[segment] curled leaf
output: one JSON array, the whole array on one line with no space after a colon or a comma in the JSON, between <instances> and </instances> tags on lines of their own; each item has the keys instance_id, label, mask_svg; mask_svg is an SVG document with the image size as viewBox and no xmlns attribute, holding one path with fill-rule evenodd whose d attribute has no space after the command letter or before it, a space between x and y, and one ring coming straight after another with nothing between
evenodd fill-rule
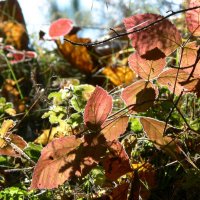
<instances>
[{"instance_id":1,"label":"curled leaf","mask_svg":"<svg viewBox=\"0 0 200 200\"><path fill-rule=\"evenodd\" d=\"M66 42L62 44L60 40L56 40L57 45L59 50L63 56L66 60L68 62L72 65L71 66L78 69L84 73L89 74L93 71L94 68L92 58L87 48L83 46L76 46ZM80 38L75 34L71 34L73 35L68 35L64 37L75 42L79 42L84 43L90 42L90 39L84 38Z\"/></svg>"}]
</instances>

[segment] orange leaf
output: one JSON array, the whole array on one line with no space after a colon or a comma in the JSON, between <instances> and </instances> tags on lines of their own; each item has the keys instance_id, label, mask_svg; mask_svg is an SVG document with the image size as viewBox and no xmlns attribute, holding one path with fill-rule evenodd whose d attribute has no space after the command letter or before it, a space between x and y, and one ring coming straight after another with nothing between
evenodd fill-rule
<instances>
[{"instance_id":1,"label":"orange leaf","mask_svg":"<svg viewBox=\"0 0 200 200\"><path fill-rule=\"evenodd\" d=\"M129 84L134 80L136 76L135 75L133 71L128 67L123 66L121 67L106 67L102 72L114 85L118 86L124 84L128 85Z\"/></svg>"},{"instance_id":2,"label":"orange leaf","mask_svg":"<svg viewBox=\"0 0 200 200\"><path fill-rule=\"evenodd\" d=\"M31 186L31 189L40 189L44 188L49 189L55 188L62 184L67 180L77 177L84 176L95 166L96 166L100 159L106 152L106 148L103 144L105 143L105 139L101 136L97 137L96 135L85 135L84 138L76 138L76 136L69 136L53 140L53 141L43 148L41 155L34 170Z\"/></svg>"},{"instance_id":3,"label":"orange leaf","mask_svg":"<svg viewBox=\"0 0 200 200\"><path fill-rule=\"evenodd\" d=\"M132 171L132 169L129 162L129 158L126 152L120 142L116 140L115 140L111 142L108 142L108 148L110 152L105 158L103 165L105 170L105 174L107 178L113 181L117 180L119 177L131 171Z\"/></svg>"},{"instance_id":4,"label":"orange leaf","mask_svg":"<svg viewBox=\"0 0 200 200\"><path fill-rule=\"evenodd\" d=\"M89 53L87 48L82 46L76 46L71 44L67 42L65 42L62 44L60 40L57 40L56 42L59 50L65 59L70 63L72 67L74 67L78 69L84 73L91 73L94 68L93 65L92 59ZM69 35L64 37L75 42L79 42L84 43L90 42L90 39L82 38L78 38L77 35L73 34L74 35Z\"/></svg>"},{"instance_id":5,"label":"orange leaf","mask_svg":"<svg viewBox=\"0 0 200 200\"><path fill-rule=\"evenodd\" d=\"M168 69L164 71L159 75L159 76L157 80L158 83L163 86L167 86L170 91L173 92L175 86L175 94L178 95L179 95L184 88L185 87L181 86L180 82L182 82L186 81L189 75L186 71L182 70L172 69ZM176 78L178 72L178 75L177 82L176 82ZM176 87L175 84L176 83Z\"/></svg>"},{"instance_id":6,"label":"orange leaf","mask_svg":"<svg viewBox=\"0 0 200 200\"><path fill-rule=\"evenodd\" d=\"M187 43L185 47L183 49L181 63L181 67L187 67L191 66L191 67L183 70L187 72L190 74L194 67L195 67L195 69L193 73L194 76L200 76L200 61L197 62L196 66L192 66L193 65L195 64L197 57L197 52L199 48L197 44L195 43L197 42L189 42L191 43Z\"/></svg>"},{"instance_id":7,"label":"orange leaf","mask_svg":"<svg viewBox=\"0 0 200 200\"><path fill-rule=\"evenodd\" d=\"M151 82L147 82L143 80L140 80L136 82L125 88L122 92L121 97L127 106L128 106L132 105L131 110L138 112L142 112L147 110L148 108L152 106L154 101L158 94L158 91Z\"/></svg>"},{"instance_id":8,"label":"orange leaf","mask_svg":"<svg viewBox=\"0 0 200 200\"><path fill-rule=\"evenodd\" d=\"M47 188L49 189L57 187L70 177L73 170L73 166L72 163L76 156L76 155L74 151L82 142L81 138L77 140L75 136L69 136L67 137L60 138L54 140L45 147L43 149L41 153L41 157L40 157L34 170L33 175L31 186L31 189L34 189L39 188L37 189Z\"/></svg>"},{"instance_id":9,"label":"orange leaf","mask_svg":"<svg viewBox=\"0 0 200 200\"><path fill-rule=\"evenodd\" d=\"M134 70L136 74L137 74L142 78L146 80L151 80L157 77L162 71L166 64L165 57L163 60L162 58L158 60L148 60L141 58L137 52L130 55L128 61L129 59L129 64L130 68Z\"/></svg>"},{"instance_id":10,"label":"orange leaf","mask_svg":"<svg viewBox=\"0 0 200 200\"><path fill-rule=\"evenodd\" d=\"M119 136L125 132L128 125L128 123L129 117L125 116L123 116L113 120L112 121L110 120L106 121L102 126L102 128L101 133L103 134L107 141L112 141L116 139L118 139Z\"/></svg>"},{"instance_id":11,"label":"orange leaf","mask_svg":"<svg viewBox=\"0 0 200 200\"><path fill-rule=\"evenodd\" d=\"M160 150L161 149L169 153L171 156L176 157L176 153L180 153L180 149L175 140L174 139L174 142L172 138L168 136L164 136L165 124L165 122L159 121L155 119L147 117L141 117L140 120L142 124L144 130L147 135L147 136L154 144L156 148ZM166 130L172 127L168 125L166 129Z\"/></svg>"},{"instance_id":12,"label":"orange leaf","mask_svg":"<svg viewBox=\"0 0 200 200\"><path fill-rule=\"evenodd\" d=\"M9 140L19 148L23 150L26 146L27 144L22 137L19 136L15 134L10 134L8 137ZM21 156L18 152L13 149L13 147L8 144L5 147L1 148L0 149L0 155L5 155L15 157L19 157Z\"/></svg>"}]
</instances>

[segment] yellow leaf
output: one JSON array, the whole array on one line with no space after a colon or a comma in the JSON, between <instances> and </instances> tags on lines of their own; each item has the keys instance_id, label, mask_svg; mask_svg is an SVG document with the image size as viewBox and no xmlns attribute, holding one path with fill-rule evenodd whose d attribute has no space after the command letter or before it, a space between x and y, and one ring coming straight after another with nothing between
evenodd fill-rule
<instances>
[{"instance_id":1,"label":"yellow leaf","mask_svg":"<svg viewBox=\"0 0 200 200\"><path fill-rule=\"evenodd\" d=\"M7 144L5 140L4 139L4 138L9 130L13 128L14 126L14 121L12 120L4 120L1 127L0 132L0 148L2 148L6 146Z\"/></svg>"},{"instance_id":2,"label":"yellow leaf","mask_svg":"<svg viewBox=\"0 0 200 200\"><path fill-rule=\"evenodd\" d=\"M92 59L87 48L83 46L76 46L71 44L67 42L65 42L62 44L60 40L57 40L56 42L59 50L65 59L70 63L72 67L74 67L78 69L84 73L88 73L90 74L93 70L93 64ZM65 38L78 43L85 43L90 42L90 39L84 38L78 38L76 34L72 34L74 35L69 35L65 36Z\"/></svg>"},{"instance_id":3,"label":"yellow leaf","mask_svg":"<svg viewBox=\"0 0 200 200\"><path fill-rule=\"evenodd\" d=\"M123 66L121 67L106 67L102 72L114 85L118 86L122 84L126 84L126 85L130 84L134 80L136 76L132 70L128 67Z\"/></svg>"}]
</instances>

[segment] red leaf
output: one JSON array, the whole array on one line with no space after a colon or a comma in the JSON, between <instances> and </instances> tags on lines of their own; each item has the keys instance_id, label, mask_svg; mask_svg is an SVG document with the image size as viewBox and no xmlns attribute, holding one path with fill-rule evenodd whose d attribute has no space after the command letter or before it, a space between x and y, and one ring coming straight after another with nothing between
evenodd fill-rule
<instances>
[{"instance_id":1,"label":"red leaf","mask_svg":"<svg viewBox=\"0 0 200 200\"><path fill-rule=\"evenodd\" d=\"M44 188L48 189L55 188L62 184L70 177L71 177L71 173L73 172L73 167L72 163L76 156L76 155L74 151L82 142L81 138L77 140L75 136L68 136L70 137L65 137L57 139L54 140L45 147L43 149L41 153L41 157L40 157L34 170L33 175L31 186L31 189L40 189Z\"/></svg>"},{"instance_id":2,"label":"red leaf","mask_svg":"<svg viewBox=\"0 0 200 200\"><path fill-rule=\"evenodd\" d=\"M23 150L26 146L27 144L22 137L19 136L14 134L11 134L8 136L12 143L16 145L18 147ZM0 148L0 155L5 155L15 157L20 157L21 155L16 151L8 144L2 148Z\"/></svg>"},{"instance_id":3,"label":"red leaf","mask_svg":"<svg viewBox=\"0 0 200 200\"><path fill-rule=\"evenodd\" d=\"M108 148L110 152L105 158L103 165L105 170L105 174L107 178L113 181L117 180L119 177L131 171L132 171L132 169L129 162L129 158L123 147L119 141L115 140L111 142L108 142Z\"/></svg>"},{"instance_id":4,"label":"red leaf","mask_svg":"<svg viewBox=\"0 0 200 200\"><path fill-rule=\"evenodd\" d=\"M124 101L127 106L132 105L131 110L138 112L142 112L147 110L148 108L152 106L154 101L158 94L158 91L151 82L147 82L143 80L140 80L136 82L125 88L122 92L121 97Z\"/></svg>"},{"instance_id":5,"label":"red leaf","mask_svg":"<svg viewBox=\"0 0 200 200\"><path fill-rule=\"evenodd\" d=\"M164 20L147 29L144 30L137 33L129 34L129 38L131 39L133 47L137 50L141 57L150 60L156 60L162 58L169 55L179 47L181 43L181 36L179 32L176 28L169 20L165 19ZM127 32L133 31L144 27L148 25L153 22L154 22L163 18L162 16L155 14L138 14L124 19L124 22Z\"/></svg>"},{"instance_id":6,"label":"red leaf","mask_svg":"<svg viewBox=\"0 0 200 200\"><path fill-rule=\"evenodd\" d=\"M116 139L118 139L119 136L125 132L128 125L128 123L129 117L125 116L123 116L113 120L112 121L110 120L106 122L102 125L102 128L101 133L103 134L107 141L112 141Z\"/></svg>"},{"instance_id":7,"label":"red leaf","mask_svg":"<svg viewBox=\"0 0 200 200\"><path fill-rule=\"evenodd\" d=\"M197 62L196 66L193 65L195 64L197 57L197 53L199 52L197 52L199 48L197 44L195 43L197 42L189 42L191 43L187 43L185 47L183 49L181 63L181 67L187 67L192 66L189 68L184 69L184 71L188 72L190 74L194 67L195 67L195 69L193 73L194 76L200 76L200 61Z\"/></svg>"},{"instance_id":8,"label":"red leaf","mask_svg":"<svg viewBox=\"0 0 200 200\"><path fill-rule=\"evenodd\" d=\"M87 127L91 129L96 130L101 127L102 124L104 123L112 109L112 98L108 93L107 91L106 91L102 88L98 86L97 86L95 90L92 94L86 105L84 113L84 122Z\"/></svg>"},{"instance_id":9,"label":"red leaf","mask_svg":"<svg viewBox=\"0 0 200 200\"><path fill-rule=\"evenodd\" d=\"M134 70L140 77L146 80L151 80L157 77L162 71L166 64L166 63L165 59L161 59L153 61L154 60L148 60L141 58L137 52L132 54L128 57L129 63L130 68Z\"/></svg>"},{"instance_id":10,"label":"red leaf","mask_svg":"<svg viewBox=\"0 0 200 200\"><path fill-rule=\"evenodd\" d=\"M179 95L184 88L185 87L181 86L180 82L182 82L186 81L189 75L188 73L183 70L179 70L179 71L176 69L168 69L166 70L160 74L157 80L158 83L163 86L167 86L170 91L173 92L174 87L177 74L178 72L178 76L175 89L175 94L178 95Z\"/></svg>"},{"instance_id":11,"label":"red leaf","mask_svg":"<svg viewBox=\"0 0 200 200\"><path fill-rule=\"evenodd\" d=\"M16 64L24 61L25 60L25 56L24 52L16 51L13 52L6 55L9 57L12 57L14 59L10 61L12 65L13 64Z\"/></svg>"},{"instance_id":12,"label":"red leaf","mask_svg":"<svg viewBox=\"0 0 200 200\"><path fill-rule=\"evenodd\" d=\"M190 10L186 12L186 19L188 30L195 36L200 36L200 8L192 10ZM189 7L190 8L200 6L200 1L198 0L190 0Z\"/></svg>"},{"instance_id":13,"label":"red leaf","mask_svg":"<svg viewBox=\"0 0 200 200\"><path fill-rule=\"evenodd\" d=\"M168 136L164 136L165 124L165 122L159 121L155 119L147 117L141 117L140 120L142 124L144 130L147 135L148 138L153 142L154 142L155 147L160 150L160 149L164 150L168 153L173 157L176 157L176 153L180 153L180 149L175 140L174 139L174 142L172 138ZM166 129L166 132L169 128L173 128L172 127L168 125Z\"/></svg>"},{"instance_id":14,"label":"red leaf","mask_svg":"<svg viewBox=\"0 0 200 200\"><path fill-rule=\"evenodd\" d=\"M34 171L31 185L31 189L41 189L43 188L47 189L56 188L67 180L78 177L86 175L91 169L91 168L95 167L101 158L106 153L105 138L101 135L97 136L95 135L87 135L81 139L74 136L69 136L57 139L54 140L50 143L43 149L40 157Z\"/></svg>"},{"instance_id":15,"label":"red leaf","mask_svg":"<svg viewBox=\"0 0 200 200\"><path fill-rule=\"evenodd\" d=\"M49 30L49 34L51 38L57 38L61 36L65 36L67 34L72 30L73 26L73 22L71 20L64 18L60 18L62 19L58 19L58 20L53 22L50 27Z\"/></svg>"}]
</instances>

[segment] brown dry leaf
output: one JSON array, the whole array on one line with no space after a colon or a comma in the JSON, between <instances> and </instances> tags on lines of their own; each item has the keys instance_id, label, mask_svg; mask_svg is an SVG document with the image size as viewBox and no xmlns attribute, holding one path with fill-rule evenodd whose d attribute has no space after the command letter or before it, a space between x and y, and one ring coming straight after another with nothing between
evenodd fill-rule
<instances>
[{"instance_id":1,"label":"brown dry leaf","mask_svg":"<svg viewBox=\"0 0 200 200\"><path fill-rule=\"evenodd\" d=\"M18 148L23 149L24 149L27 144L20 136L10 133L9 132L14 126L14 121L12 120L4 120L0 129L0 155L4 155L16 157L18 157L21 155L17 152L16 152L10 144L10 142L17 146ZM9 140L9 142L7 141Z\"/></svg>"},{"instance_id":2,"label":"brown dry leaf","mask_svg":"<svg viewBox=\"0 0 200 200\"><path fill-rule=\"evenodd\" d=\"M76 46L71 44L65 41L63 45L60 40L57 40L56 42L59 50L63 56L71 65L71 66L76 68L83 72L88 74L92 72L94 68L93 64L92 59L87 48L83 46ZM90 41L90 39L84 38L78 38L76 34L72 34L74 35L69 35L65 36L65 38L74 42L83 43L91 42Z\"/></svg>"},{"instance_id":3,"label":"brown dry leaf","mask_svg":"<svg viewBox=\"0 0 200 200\"><path fill-rule=\"evenodd\" d=\"M128 67L124 66L118 67L111 67L109 66L105 68L102 72L114 85L118 86L122 84L128 85L128 84L132 83L132 82L136 77L135 73Z\"/></svg>"},{"instance_id":4,"label":"brown dry leaf","mask_svg":"<svg viewBox=\"0 0 200 200\"><path fill-rule=\"evenodd\" d=\"M27 146L27 144L24 140L23 138L18 135L14 134L10 134L9 137L9 139L13 145L17 146L18 148L22 150L23 149ZM0 149L0 155L5 155L15 157L19 157L22 155L17 151L9 144L6 145L6 146Z\"/></svg>"}]
</instances>

